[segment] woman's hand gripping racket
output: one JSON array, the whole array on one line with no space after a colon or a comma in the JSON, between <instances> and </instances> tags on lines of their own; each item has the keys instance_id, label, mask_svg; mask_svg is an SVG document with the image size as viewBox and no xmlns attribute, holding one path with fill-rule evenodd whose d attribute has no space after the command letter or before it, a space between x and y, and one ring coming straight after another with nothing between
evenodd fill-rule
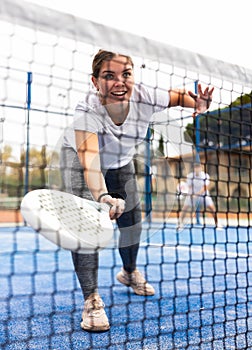
<instances>
[{"instance_id":1,"label":"woman's hand gripping racket","mask_svg":"<svg viewBox=\"0 0 252 350\"><path fill-rule=\"evenodd\" d=\"M109 215L111 204L110 206L104 203L99 203L81 198L68 193L53 190L43 189L30 191L23 199L21 203L21 212L24 219L32 228L41 234L50 241L65 249L81 253L93 253L106 247L113 237L114 228Z\"/></svg>"},{"instance_id":2,"label":"woman's hand gripping racket","mask_svg":"<svg viewBox=\"0 0 252 350\"><path fill-rule=\"evenodd\" d=\"M98 197L98 202L102 203L106 203L110 208L109 213L110 219L113 220L118 218L121 216L125 209L125 201L123 197L118 193L104 193Z\"/></svg>"}]
</instances>

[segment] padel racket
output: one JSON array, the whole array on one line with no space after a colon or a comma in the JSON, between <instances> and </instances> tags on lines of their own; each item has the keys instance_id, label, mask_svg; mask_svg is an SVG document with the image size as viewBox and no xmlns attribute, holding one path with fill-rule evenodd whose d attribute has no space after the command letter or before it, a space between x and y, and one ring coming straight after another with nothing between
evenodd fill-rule
<instances>
[{"instance_id":1,"label":"padel racket","mask_svg":"<svg viewBox=\"0 0 252 350\"><path fill-rule=\"evenodd\" d=\"M25 195L21 203L21 212L24 219L33 229L41 234L50 241L65 249L85 254L89 253L93 253L106 247L113 237L113 225L109 217L109 205L103 204L78 197L74 195L60 191L44 189L40 189L32 191Z\"/></svg>"}]
</instances>

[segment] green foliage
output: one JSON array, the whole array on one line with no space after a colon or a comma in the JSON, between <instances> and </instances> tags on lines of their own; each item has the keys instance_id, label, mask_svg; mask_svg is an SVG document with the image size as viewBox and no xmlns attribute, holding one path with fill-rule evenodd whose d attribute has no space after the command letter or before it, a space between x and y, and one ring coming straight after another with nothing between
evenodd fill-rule
<instances>
[{"instance_id":1,"label":"green foliage","mask_svg":"<svg viewBox=\"0 0 252 350\"><path fill-rule=\"evenodd\" d=\"M234 146L242 146L251 141L251 132L252 110L252 91L251 93L240 96L227 107L209 112L199 116L200 132L200 140L201 146L211 147ZM190 138L195 144L195 124L191 123L186 126L185 139L188 142Z\"/></svg>"},{"instance_id":2,"label":"green foliage","mask_svg":"<svg viewBox=\"0 0 252 350\"><path fill-rule=\"evenodd\" d=\"M12 146L6 145L0 155L1 162L0 165L0 192L3 197L22 197L24 192L25 170L25 159L26 155L24 150L20 156L20 161L15 161L12 152ZM55 152L47 154L45 145L41 149L31 148L29 154L29 190L47 187L48 175L49 172L48 165L51 164L52 158L58 159L59 155ZM53 170L52 178L55 184L60 185L59 174L59 169Z\"/></svg>"},{"instance_id":3,"label":"green foliage","mask_svg":"<svg viewBox=\"0 0 252 350\"><path fill-rule=\"evenodd\" d=\"M251 108L252 106L252 91L248 94L242 95L236 99L236 100L231 103L230 107L238 106L242 106L247 104L251 104Z\"/></svg>"},{"instance_id":4,"label":"green foliage","mask_svg":"<svg viewBox=\"0 0 252 350\"><path fill-rule=\"evenodd\" d=\"M189 143L193 142L194 144L196 143L195 134L195 128L194 123L191 123L187 124L187 125L185 129L186 129L186 130L184 134L184 138L186 142L191 142Z\"/></svg>"},{"instance_id":5,"label":"green foliage","mask_svg":"<svg viewBox=\"0 0 252 350\"><path fill-rule=\"evenodd\" d=\"M160 155L164 155L164 141L162 133L159 140L158 149L158 154Z\"/></svg>"}]
</instances>

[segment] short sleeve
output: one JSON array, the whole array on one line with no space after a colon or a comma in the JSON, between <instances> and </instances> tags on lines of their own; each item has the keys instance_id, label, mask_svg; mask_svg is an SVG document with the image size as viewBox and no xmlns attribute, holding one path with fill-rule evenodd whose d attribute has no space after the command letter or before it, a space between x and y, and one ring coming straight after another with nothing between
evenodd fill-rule
<instances>
[{"instance_id":1,"label":"short sleeve","mask_svg":"<svg viewBox=\"0 0 252 350\"><path fill-rule=\"evenodd\" d=\"M99 127L96 113L90 109L88 107L85 103L81 102L80 101L76 107L74 115L74 122L73 124L74 130L79 130L86 131L94 133L98 133Z\"/></svg>"},{"instance_id":2,"label":"short sleeve","mask_svg":"<svg viewBox=\"0 0 252 350\"><path fill-rule=\"evenodd\" d=\"M135 86L135 97L134 97L136 102L141 102L150 105L153 109L153 113L159 112L162 111L168 107L169 103L170 100L168 91L163 89L157 88L150 88L140 84Z\"/></svg>"}]
</instances>

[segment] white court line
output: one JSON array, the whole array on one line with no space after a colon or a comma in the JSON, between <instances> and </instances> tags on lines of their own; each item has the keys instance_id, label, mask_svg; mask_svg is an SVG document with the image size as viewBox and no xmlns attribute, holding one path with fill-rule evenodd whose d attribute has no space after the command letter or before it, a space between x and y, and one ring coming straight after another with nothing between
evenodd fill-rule
<instances>
[{"instance_id":1,"label":"white court line","mask_svg":"<svg viewBox=\"0 0 252 350\"><path fill-rule=\"evenodd\" d=\"M174 250L187 251L191 251L211 254L215 256L218 255L224 255L228 258L247 258L252 257L252 254L236 252L227 251L219 249L213 246L216 244L211 245L215 248L211 249L205 246L205 244L201 246L194 246L193 244L190 246L181 245L179 244L175 246L175 245L156 243L143 243L142 242L141 247L150 247L159 248L163 247L170 248Z\"/></svg>"}]
</instances>

